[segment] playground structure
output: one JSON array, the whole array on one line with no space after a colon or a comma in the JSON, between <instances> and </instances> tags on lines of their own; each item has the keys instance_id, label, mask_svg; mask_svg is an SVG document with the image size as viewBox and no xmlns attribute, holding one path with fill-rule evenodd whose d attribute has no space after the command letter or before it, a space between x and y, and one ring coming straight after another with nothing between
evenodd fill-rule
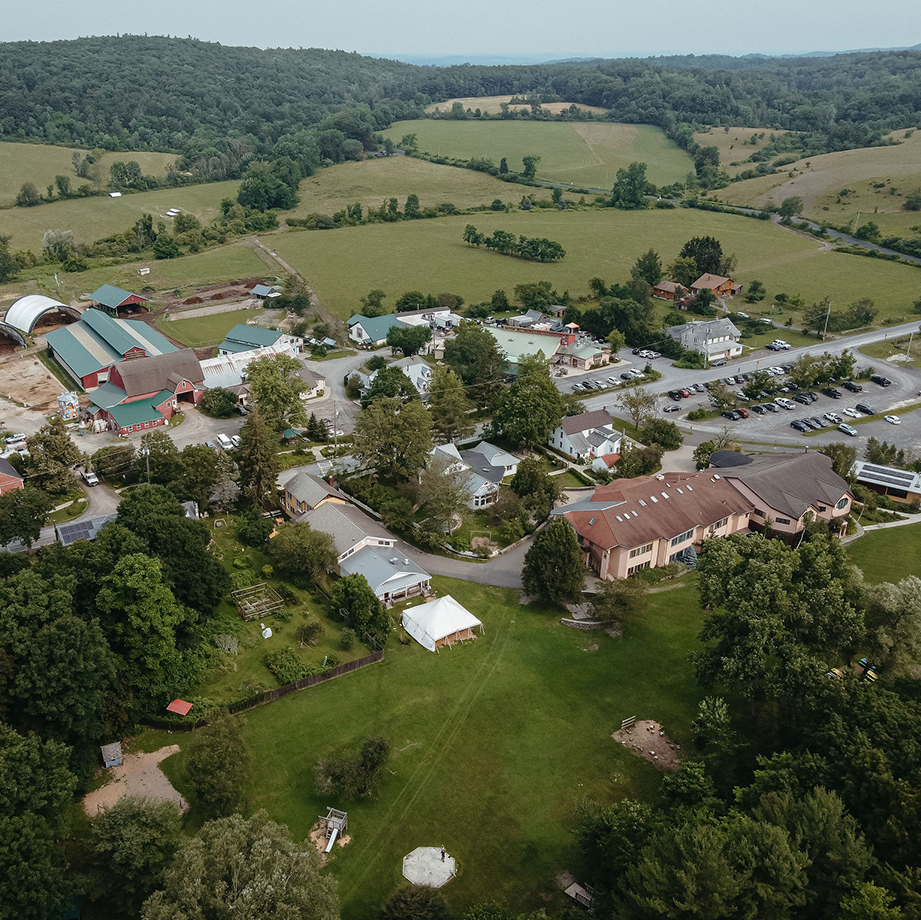
<instances>
[{"instance_id":1,"label":"playground structure","mask_svg":"<svg viewBox=\"0 0 921 920\"><path fill-rule=\"evenodd\" d=\"M334 808L330 807L326 816L320 816L320 822L327 838L327 842L324 852L328 854L331 852L337 838L342 837L347 828L347 812L341 811Z\"/></svg>"}]
</instances>

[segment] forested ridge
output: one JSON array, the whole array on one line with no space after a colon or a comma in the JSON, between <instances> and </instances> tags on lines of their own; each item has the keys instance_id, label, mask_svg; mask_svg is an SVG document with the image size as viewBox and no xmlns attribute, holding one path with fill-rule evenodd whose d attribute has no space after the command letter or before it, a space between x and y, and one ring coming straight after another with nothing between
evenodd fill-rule
<instances>
[{"instance_id":1,"label":"forested ridge","mask_svg":"<svg viewBox=\"0 0 921 920\"><path fill-rule=\"evenodd\" d=\"M125 35L43 43L0 43L0 137L88 147L177 151L191 160L224 152L229 145L244 139L249 149L269 156L277 144L309 129L322 157L341 150L317 140L317 133L333 130L374 150L373 134L397 119L420 116L426 104L460 96L524 94L546 101L564 101L603 106L614 121L654 124L673 131L678 125L739 125L800 131L812 136L811 148L834 150L875 143L883 130L916 126L921 112L921 51L862 53L819 58L741 59L717 57L573 62L527 66L486 66L422 67L340 51L230 47L189 39Z\"/></svg>"}]
</instances>

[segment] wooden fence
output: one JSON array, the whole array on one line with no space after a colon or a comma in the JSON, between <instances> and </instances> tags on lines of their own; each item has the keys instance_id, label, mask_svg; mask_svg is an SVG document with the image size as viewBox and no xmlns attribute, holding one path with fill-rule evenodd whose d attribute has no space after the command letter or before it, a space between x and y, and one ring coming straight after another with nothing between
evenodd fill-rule
<instances>
[{"instance_id":1,"label":"wooden fence","mask_svg":"<svg viewBox=\"0 0 921 920\"><path fill-rule=\"evenodd\" d=\"M366 656L343 664L317 674L310 675L297 681L230 704L227 708L233 714L249 710L274 701L295 692L320 684L384 659L384 651L378 650ZM191 731L207 724L208 718L203 718L193 723L187 722L175 722L163 719L145 719L145 724L156 729L185 732Z\"/></svg>"}]
</instances>

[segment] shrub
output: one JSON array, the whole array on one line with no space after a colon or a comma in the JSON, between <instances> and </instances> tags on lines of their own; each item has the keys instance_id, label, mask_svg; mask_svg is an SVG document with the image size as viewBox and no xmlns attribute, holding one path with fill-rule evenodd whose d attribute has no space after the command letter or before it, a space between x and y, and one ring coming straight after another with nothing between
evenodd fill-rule
<instances>
[{"instance_id":1,"label":"shrub","mask_svg":"<svg viewBox=\"0 0 921 920\"><path fill-rule=\"evenodd\" d=\"M340 643L343 650L348 651L352 649L358 641L358 637L355 631L349 628L344 628L340 636Z\"/></svg>"},{"instance_id":2,"label":"shrub","mask_svg":"<svg viewBox=\"0 0 921 920\"><path fill-rule=\"evenodd\" d=\"M318 669L301 661L294 649L286 648L267 653L263 659L266 666L282 685L291 683L317 672Z\"/></svg>"},{"instance_id":3,"label":"shrub","mask_svg":"<svg viewBox=\"0 0 921 920\"><path fill-rule=\"evenodd\" d=\"M337 760L322 759L316 766L316 789L320 795L346 799L373 794L378 778L389 758L390 752L389 742L380 736L366 740L356 755L343 757Z\"/></svg>"}]
</instances>

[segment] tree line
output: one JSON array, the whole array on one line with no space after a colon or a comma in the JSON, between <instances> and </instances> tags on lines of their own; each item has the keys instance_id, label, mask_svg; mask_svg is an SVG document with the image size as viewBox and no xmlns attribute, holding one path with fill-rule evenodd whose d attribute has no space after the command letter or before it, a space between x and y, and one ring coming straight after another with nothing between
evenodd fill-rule
<instances>
[{"instance_id":1,"label":"tree line","mask_svg":"<svg viewBox=\"0 0 921 920\"><path fill-rule=\"evenodd\" d=\"M557 261L565 257L566 251L559 243L545 238L529 238L522 235L517 237L508 231L496 230L488 237L478 232L473 225L467 224L463 233L463 240L470 245L476 247L483 245L489 250L502 254L530 261L549 262Z\"/></svg>"}]
</instances>

